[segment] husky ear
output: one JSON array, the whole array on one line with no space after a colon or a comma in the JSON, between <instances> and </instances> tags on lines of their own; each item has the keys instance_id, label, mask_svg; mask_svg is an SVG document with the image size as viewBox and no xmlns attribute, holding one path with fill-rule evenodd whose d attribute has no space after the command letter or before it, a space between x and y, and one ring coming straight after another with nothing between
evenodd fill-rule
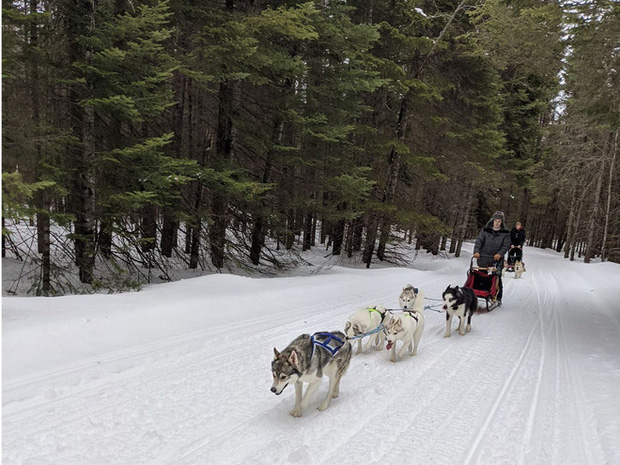
<instances>
[{"instance_id":1,"label":"husky ear","mask_svg":"<svg viewBox=\"0 0 620 465\"><path fill-rule=\"evenodd\" d=\"M277 359L278 358L280 354L274 346L274 353L275 355L274 359Z\"/></svg>"},{"instance_id":2,"label":"husky ear","mask_svg":"<svg viewBox=\"0 0 620 465\"><path fill-rule=\"evenodd\" d=\"M297 353L295 350L292 350L290 355L288 359L288 361L295 369L299 370L299 361Z\"/></svg>"}]
</instances>

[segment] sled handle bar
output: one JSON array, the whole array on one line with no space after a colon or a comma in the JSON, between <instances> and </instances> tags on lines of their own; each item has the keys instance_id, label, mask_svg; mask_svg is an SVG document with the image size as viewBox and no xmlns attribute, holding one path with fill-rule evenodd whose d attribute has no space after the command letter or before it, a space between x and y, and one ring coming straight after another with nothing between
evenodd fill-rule
<instances>
[{"instance_id":1,"label":"sled handle bar","mask_svg":"<svg viewBox=\"0 0 620 465\"><path fill-rule=\"evenodd\" d=\"M502 264L502 260L496 262L496 266L497 264L499 266L483 267L473 266L473 262L475 258L473 255L470 261L470 270L478 270L489 271L494 272L499 271L503 268Z\"/></svg>"}]
</instances>

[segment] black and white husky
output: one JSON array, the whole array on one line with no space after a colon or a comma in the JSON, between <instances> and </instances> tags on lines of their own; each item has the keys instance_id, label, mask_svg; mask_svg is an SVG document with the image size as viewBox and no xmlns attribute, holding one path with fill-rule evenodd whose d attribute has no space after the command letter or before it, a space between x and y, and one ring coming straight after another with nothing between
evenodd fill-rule
<instances>
[{"instance_id":1,"label":"black and white husky","mask_svg":"<svg viewBox=\"0 0 620 465\"><path fill-rule=\"evenodd\" d=\"M451 322L454 315L459 316L459 334L464 335L471 330L471 319L473 314L477 309L478 303L477 298L472 289L458 286L454 287L448 286L442 295L443 301L443 308L446 312L446 330L444 337L451 337ZM465 317L467 317L467 325L465 328Z\"/></svg>"},{"instance_id":2,"label":"black and white husky","mask_svg":"<svg viewBox=\"0 0 620 465\"><path fill-rule=\"evenodd\" d=\"M340 380L345 373L350 363L352 352L351 344L346 340L345 334L339 331L316 333L312 335L306 334L300 335L280 353L275 347L274 350L275 356L272 365L273 384L270 391L279 396L290 383L294 383L296 396L295 405L290 414L295 417L300 417L303 409L307 407L312 397L319 387L324 375L329 377L329 387L327 395L318 408L321 411L327 409L332 398L338 397ZM302 401L302 390L304 382L309 383Z\"/></svg>"}]
</instances>

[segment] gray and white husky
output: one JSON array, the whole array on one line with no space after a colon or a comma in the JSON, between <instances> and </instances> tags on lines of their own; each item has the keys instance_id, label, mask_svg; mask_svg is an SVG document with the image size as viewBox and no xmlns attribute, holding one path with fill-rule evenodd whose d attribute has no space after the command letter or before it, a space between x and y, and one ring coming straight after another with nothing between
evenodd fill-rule
<instances>
[{"instance_id":1,"label":"gray and white husky","mask_svg":"<svg viewBox=\"0 0 620 465\"><path fill-rule=\"evenodd\" d=\"M295 405L290 414L295 417L301 417L302 409L306 408L320 385L324 375L328 376L330 381L327 395L318 407L320 411L327 409L332 398L338 397L340 380L345 373L350 363L352 352L351 344L346 340L345 334L339 331L316 333L312 336L303 333L294 340L281 352L274 348L275 357L272 363L273 384L270 391L279 396L289 384L294 383L296 396ZM302 390L304 382L309 383L302 401Z\"/></svg>"},{"instance_id":2,"label":"gray and white husky","mask_svg":"<svg viewBox=\"0 0 620 465\"><path fill-rule=\"evenodd\" d=\"M424 304L425 296L424 291L416 288L412 284L407 284L403 289L399 297L399 305L401 309L409 310L413 310L421 313L424 309Z\"/></svg>"},{"instance_id":3,"label":"gray and white husky","mask_svg":"<svg viewBox=\"0 0 620 465\"><path fill-rule=\"evenodd\" d=\"M402 314L392 317L385 326L386 330L386 338L387 342L386 349L391 351L390 361L397 362L396 349L397 341L401 341L404 343L398 354L399 359L408 348L410 356L416 355L418 344L424 329L424 313L415 311L403 311Z\"/></svg>"},{"instance_id":4,"label":"gray and white husky","mask_svg":"<svg viewBox=\"0 0 620 465\"><path fill-rule=\"evenodd\" d=\"M448 286L442 295L443 301L443 308L446 312L446 331L444 337L451 337L451 322L454 315L459 316L459 334L464 335L471 330L471 321L472 315L476 312L478 305L477 297L472 289L458 286L454 287ZM467 325L465 328L465 317L467 317Z\"/></svg>"},{"instance_id":5,"label":"gray and white husky","mask_svg":"<svg viewBox=\"0 0 620 465\"><path fill-rule=\"evenodd\" d=\"M356 310L349 318L345 325L345 333L348 338L352 338L357 337L357 350L356 354L362 353L362 343L363 337L358 337L364 334L377 330L382 323L386 324L386 319L390 314L386 312L385 307L379 305L374 307L364 308ZM368 336L365 351L374 343L376 350L382 350L385 336L383 331L380 330Z\"/></svg>"}]
</instances>

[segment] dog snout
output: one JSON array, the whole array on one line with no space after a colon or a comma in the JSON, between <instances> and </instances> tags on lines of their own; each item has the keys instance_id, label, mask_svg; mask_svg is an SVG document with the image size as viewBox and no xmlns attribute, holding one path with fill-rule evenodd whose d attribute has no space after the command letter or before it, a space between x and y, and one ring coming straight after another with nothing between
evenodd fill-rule
<instances>
[{"instance_id":1,"label":"dog snout","mask_svg":"<svg viewBox=\"0 0 620 465\"><path fill-rule=\"evenodd\" d=\"M271 389L270 389L272 393L277 394L277 390L276 388L272 386Z\"/></svg>"},{"instance_id":2,"label":"dog snout","mask_svg":"<svg viewBox=\"0 0 620 465\"><path fill-rule=\"evenodd\" d=\"M447 308L448 308L446 304L445 304L442 306L443 310L447 310Z\"/></svg>"}]
</instances>

